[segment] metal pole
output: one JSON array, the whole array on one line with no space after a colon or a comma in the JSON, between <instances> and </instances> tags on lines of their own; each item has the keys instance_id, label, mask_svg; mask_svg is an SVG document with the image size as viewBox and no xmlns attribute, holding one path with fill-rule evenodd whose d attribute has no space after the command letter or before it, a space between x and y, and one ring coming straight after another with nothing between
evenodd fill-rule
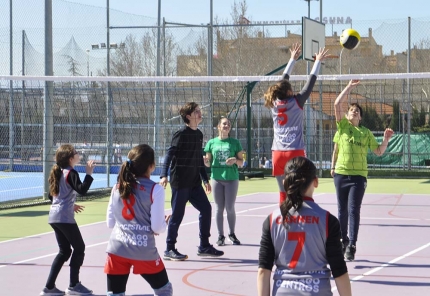
<instances>
[{"instance_id":1,"label":"metal pole","mask_svg":"<svg viewBox=\"0 0 430 296\"><path fill-rule=\"evenodd\" d=\"M311 116L311 112L310 101L308 97L307 99L307 103L305 104L306 118L306 152L309 158L310 156L310 150L311 144L310 146L311 138L311 122L310 118ZM311 62L307 61L307 75L311 74L310 73L310 63ZM306 0L308 3L308 18L310 18L310 0ZM303 27L303 22L302 25Z\"/></svg>"},{"instance_id":2,"label":"metal pole","mask_svg":"<svg viewBox=\"0 0 430 296\"><path fill-rule=\"evenodd\" d=\"M22 80L22 84L21 103L21 160L23 160L23 156L25 152L25 150L23 146L24 144L24 126L25 110L24 106L25 102L25 82L26 81ZM22 30L22 76L25 76L25 30Z\"/></svg>"},{"instance_id":3,"label":"metal pole","mask_svg":"<svg viewBox=\"0 0 430 296\"><path fill-rule=\"evenodd\" d=\"M112 102L112 97L111 92L110 83L108 80L107 85L107 90L106 105L107 109L106 128L106 165L107 183L107 187L110 187L110 165L113 148L113 132L112 127L113 123L112 110L113 105ZM107 76L110 76L110 34L109 5L109 0L107 0L106 9L107 31L107 41L106 72Z\"/></svg>"},{"instance_id":4,"label":"metal pole","mask_svg":"<svg viewBox=\"0 0 430 296\"><path fill-rule=\"evenodd\" d=\"M158 80L155 84L156 89L155 90L154 120L153 141L153 147L158 155L159 147L158 140L160 129L160 105L159 107L160 99L160 83ZM157 62L156 69L156 76L161 76L161 0L158 0L158 7L157 30L157 41L156 64Z\"/></svg>"},{"instance_id":5,"label":"metal pole","mask_svg":"<svg viewBox=\"0 0 430 296\"><path fill-rule=\"evenodd\" d=\"M13 87L13 82L14 81L10 80L9 87L9 167L10 171L13 171L14 155L14 110ZM9 42L10 42L9 46L10 54L10 75L13 75L13 25L12 0L9 1L10 9L10 38Z\"/></svg>"},{"instance_id":6,"label":"metal pole","mask_svg":"<svg viewBox=\"0 0 430 296\"><path fill-rule=\"evenodd\" d=\"M164 16L163 19L163 33L162 31L163 39L163 76L167 75L166 70L167 72L166 65L166 24ZM166 82L163 82L163 90L162 109L162 115L163 123L166 118L166 102L165 97L166 91ZM163 145L162 149L163 153L164 154L166 150L167 142L166 137L163 137Z\"/></svg>"},{"instance_id":7,"label":"metal pole","mask_svg":"<svg viewBox=\"0 0 430 296\"><path fill-rule=\"evenodd\" d=\"M318 144L319 150L319 162L320 164L319 177L322 177L323 165L323 158L324 160L323 153L323 143L324 139L323 134L324 129L323 126L323 90L322 81L320 80L319 86L320 99L320 103L319 101L320 106L319 125L320 126L319 131L319 146ZM324 0L320 0L320 23L322 23L322 1ZM325 30L324 33L325 35Z\"/></svg>"},{"instance_id":8,"label":"metal pole","mask_svg":"<svg viewBox=\"0 0 430 296\"><path fill-rule=\"evenodd\" d=\"M407 130L408 138L407 136L408 142L407 140L408 161L408 170L411 170L411 138L411 101L410 84L410 80L408 76L407 81L407 110L408 114L407 119ZM407 65L407 73L411 73L411 65L410 61L411 57L410 52L411 54L411 17L408 17L408 44Z\"/></svg>"},{"instance_id":9,"label":"metal pole","mask_svg":"<svg viewBox=\"0 0 430 296\"><path fill-rule=\"evenodd\" d=\"M53 133L54 130L53 125L53 116L51 99L53 98L53 81L45 81L44 102L44 109L43 124L44 128L43 139L43 162L44 184L44 190L43 195L44 199L48 199L49 189L49 184L48 180L54 152ZM53 76L53 52L52 29L52 0L45 0L45 76Z\"/></svg>"},{"instance_id":10,"label":"metal pole","mask_svg":"<svg viewBox=\"0 0 430 296\"><path fill-rule=\"evenodd\" d=\"M249 167L252 168L252 140L251 142L252 137L251 132L252 132L252 128L251 124L252 120L251 116L252 116L251 110L252 112L251 100L251 96L252 88L249 82L246 87L247 105L247 123L246 121L247 129L247 156Z\"/></svg>"},{"instance_id":11,"label":"metal pole","mask_svg":"<svg viewBox=\"0 0 430 296\"><path fill-rule=\"evenodd\" d=\"M88 49L86 49L87 57L87 76L91 76L89 74L89 54L90 50Z\"/></svg>"},{"instance_id":12,"label":"metal pole","mask_svg":"<svg viewBox=\"0 0 430 296\"><path fill-rule=\"evenodd\" d=\"M208 76L212 76L213 72L212 68L213 48L213 0L210 0L210 21L208 29L208 41L207 62L207 72ZM210 108L210 124L212 137L214 137L214 129L212 128L214 125L213 98L212 87L212 83L213 82L209 81L209 95L208 93Z\"/></svg>"}]
</instances>

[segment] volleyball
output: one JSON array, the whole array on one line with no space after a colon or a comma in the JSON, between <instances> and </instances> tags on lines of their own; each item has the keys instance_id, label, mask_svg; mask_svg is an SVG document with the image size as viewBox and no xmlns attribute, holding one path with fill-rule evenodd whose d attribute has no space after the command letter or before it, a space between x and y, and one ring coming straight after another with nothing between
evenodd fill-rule
<instances>
[{"instance_id":1,"label":"volleyball","mask_svg":"<svg viewBox=\"0 0 430 296\"><path fill-rule=\"evenodd\" d=\"M340 42L341 46L349 50L352 50L358 47L359 46L361 37L360 37L359 33L355 30L350 28L351 29L345 29L340 36Z\"/></svg>"}]
</instances>

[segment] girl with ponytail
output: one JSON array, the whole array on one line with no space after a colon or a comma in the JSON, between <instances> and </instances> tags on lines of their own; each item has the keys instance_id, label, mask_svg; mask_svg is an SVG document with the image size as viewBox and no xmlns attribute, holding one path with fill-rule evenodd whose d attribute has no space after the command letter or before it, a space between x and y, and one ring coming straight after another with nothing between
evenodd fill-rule
<instances>
[{"instance_id":1,"label":"girl with ponytail","mask_svg":"<svg viewBox=\"0 0 430 296\"><path fill-rule=\"evenodd\" d=\"M56 237L59 248L59 252L53 261L48 279L45 286L40 295L64 295L65 292L59 289L55 285L57 277L64 263L71 257L70 262L70 278L69 287L65 290L69 295L91 295L92 291L81 284L79 278L80 267L82 266L84 259L85 244L73 214L82 212L85 207L75 204L77 193L85 195L91 186L93 179L91 176L95 166L94 160L89 160L86 164L86 175L82 183L78 173L74 168L80 161L80 156L73 146L69 144L65 144L60 146L55 155L55 163L52 167L48 181L49 183L49 198L53 201L50 209L48 222L53 229Z\"/></svg>"},{"instance_id":2,"label":"girl with ponytail","mask_svg":"<svg viewBox=\"0 0 430 296\"><path fill-rule=\"evenodd\" d=\"M312 161L304 157L295 157L290 160L285 167L285 177L283 184L286 194L286 198L276 210L269 215L263 224L263 232L260 245L257 284L259 296L280 295L298 295L302 296L321 295L333 295L331 291L330 278L334 277L337 288L341 296L351 296L351 288L346 264L343 258L339 223L337 219L327 211L318 206L312 197L314 191L318 186L318 179L316 175L316 168ZM273 278L275 283L271 295L270 290L270 277L274 263L276 267Z\"/></svg>"},{"instance_id":3,"label":"girl with ponytail","mask_svg":"<svg viewBox=\"0 0 430 296\"><path fill-rule=\"evenodd\" d=\"M326 50L322 47L315 55L315 62L311 71L307 82L304 86L301 91L297 93L293 92L289 77L294 67L296 60L300 57L301 47L299 44L294 44L290 49L291 57L282 75L282 79L275 84L269 87L264 95L265 99L265 107L269 108L272 114L274 133L272 148L272 173L275 177L277 181L280 194L280 204L285 200L286 194L282 182L285 176L284 171L285 164L294 157L299 156L306 156L303 135L303 126L304 114L303 110L305 103L310 96L318 75L322 61L329 57Z\"/></svg>"},{"instance_id":4,"label":"girl with ponytail","mask_svg":"<svg viewBox=\"0 0 430 296\"><path fill-rule=\"evenodd\" d=\"M118 177L118 183L112 190L107 212L107 224L109 228L113 228L107 249L108 254L104 270L107 275L107 296L125 296L126 286L132 265L133 273L141 275L150 285L154 290L154 295L165 296L173 296L173 288L168 278L166 270L155 245L155 236L165 231L170 216L165 216L164 211L165 196L164 188L150 179L151 174L155 168L155 161L154 150L145 143L132 148L128 154L128 158L122 165Z\"/></svg>"}]
</instances>

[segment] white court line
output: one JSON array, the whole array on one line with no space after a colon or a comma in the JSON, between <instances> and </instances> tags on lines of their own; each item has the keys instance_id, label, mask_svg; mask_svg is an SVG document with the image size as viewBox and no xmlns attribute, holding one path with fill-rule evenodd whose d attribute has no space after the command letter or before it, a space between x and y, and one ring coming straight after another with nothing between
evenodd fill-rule
<instances>
[{"instance_id":1,"label":"white court line","mask_svg":"<svg viewBox=\"0 0 430 296\"><path fill-rule=\"evenodd\" d=\"M34 187L30 187L20 188L15 189L1 190L0 193L5 192L20 191L26 190L33 189L43 188L43 186L38 186Z\"/></svg>"},{"instance_id":2,"label":"white court line","mask_svg":"<svg viewBox=\"0 0 430 296\"><path fill-rule=\"evenodd\" d=\"M1 268L12 265L16 265L41 259L56 255L59 253L57 252L58 253L53 253L41 256L28 259L4 265L0 265L0 269ZM89 248L105 244L109 243L107 242L109 241L104 241L106 242L103 242L86 246L84 247Z\"/></svg>"},{"instance_id":3,"label":"white court line","mask_svg":"<svg viewBox=\"0 0 430 296\"><path fill-rule=\"evenodd\" d=\"M0 268L7 267L5 266L15 265L40 259L56 255L59 253L52 253L50 254L49 254L24 260L16 262L11 263L6 265L0 265ZM27 238L35 237L39 236L53 233L53 231L49 232L43 233L42 234L38 234L21 238L14 239L6 241L0 242L0 243L11 242L21 240ZM249 209L241 212L246 212L275 206L277 204L273 204L267 206ZM97 246L108 243L108 241L98 243L86 246L86 248L94 247ZM100 221L102 222L97 222L80 226L80 228L98 224L103 223L107 223L104 221ZM182 223L181 226L183 225L184 226L194 224L199 222L198 220L186 223ZM253 195L256 193L251 193L253 194L249 194L238 196L239 197L243 197L251 195ZM193 205L189 205L187 207L191 206ZM170 209L165 209L168 210L172 210Z\"/></svg>"},{"instance_id":4,"label":"white court line","mask_svg":"<svg viewBox=\"0 0 430 296\"><path fill-rule=\"evenodd\" d=\"M393 218L389 217L385 218L379 217L372 218L374 217L362 217L359 219L372 220L402 220L411 221L415 221L430 220L430 219L426 219L412 218Z\"/></svg>"},{"instance_id":5,"label":"white court line","mask_svg":"<svg viewBox=\"0 0 430 296\"><path fill-rule=\"evenodd\" d=\"M366 272L365 273L350 280L351 283L361 280L363 278L379 271L386 267L391 266L391 264L395 263L412 255L430 246L430 243L428 243L424 245L401 256L394 259L387 263L381 265ZM337 290L337 287L333 287L331 291L333 291Z\"/></svg>"},{"instance_id":6,"label":"white court line","mask_svg":"<svg viewBox=\"0 0 430 296\"><path fill-rule=\"evenodd\" d=\"M33 235L29 236L12 239L11 240L1 241L0 244L9 242L13 242L21 240L28 238L38 237L40 236L54 233L54 231L49 231L51 232L47 232ZM96 225L102 223L106 223L106 221L102 221L100 222L96 222L82 225L78 227L81 228L89 226Z\"/></svg>"}]
</instances>

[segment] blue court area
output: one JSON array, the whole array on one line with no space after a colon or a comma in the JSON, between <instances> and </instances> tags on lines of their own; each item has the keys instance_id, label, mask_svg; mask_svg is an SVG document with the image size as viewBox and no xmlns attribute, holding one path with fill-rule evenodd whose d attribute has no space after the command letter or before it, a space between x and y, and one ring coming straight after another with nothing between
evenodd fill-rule
<instances>
[{"instance_id":1,"label":"blue court area","mask_svg":"<svg viewBox=\"0 0 430 296\"><path fill-rule=\"evenodd\" d=\"M0 202L2 202L32 198L43 196L43 172L10 172L0 171ZM94 173L92 176L94 180L91 186L90 190L108 187L108 177L106 173ZM116 183L117 177L117 173L111 173L109 176L109 187L112 187ZM150 178L156 182L160 180L158 175L154 175ZM85 177L85 173L79 172L81 180Z\"/></svg>"}]
</instances>

